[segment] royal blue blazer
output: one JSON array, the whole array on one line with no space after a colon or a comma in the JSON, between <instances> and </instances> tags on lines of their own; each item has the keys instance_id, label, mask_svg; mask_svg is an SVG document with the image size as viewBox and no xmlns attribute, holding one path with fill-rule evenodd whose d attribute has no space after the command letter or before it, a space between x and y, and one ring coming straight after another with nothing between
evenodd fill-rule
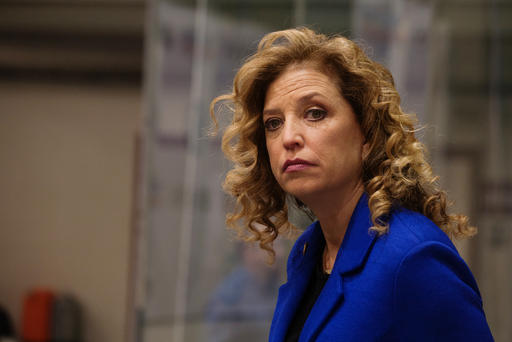
<instances>
[{"instance_id":1,"label":"royal blue blazer","mask_svg":"<svg viewBox=\"0 0 512 342\"><path fill-rule=\"evenodd\" d=\"M493 340L483 309L481 297L473 275L446 234L430 220L421 214L404 209L394 210L390 216L388 233L379 237L368 230L372 226L367 195L363 193L353 213L331 274L309 315L302 330L299 341L358 341L437 341L473 341L484 342ZM269 342L279 342L283 341L290 323L306 289L315 265L319 261L325 242L319 223L315 221L297 240L289 256L287 266L287 282L280 287L269 338Z\"/></svg>"}]
</instances>

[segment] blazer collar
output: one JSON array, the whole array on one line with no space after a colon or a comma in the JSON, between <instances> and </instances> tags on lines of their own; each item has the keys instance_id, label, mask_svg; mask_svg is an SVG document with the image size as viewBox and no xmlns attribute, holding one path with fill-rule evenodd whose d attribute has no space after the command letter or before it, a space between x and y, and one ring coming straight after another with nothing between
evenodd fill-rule
<instances>
[{"instance_id":1,"label":"blazer collar","mask_svg":"<svg viewBox=\"0 0 512 342\"><path fill-rule=\"evenodd\" d=\"M344 296L343 281L343 276L350 272L355 272L363 268L368 255L376 239L377 235L369 230L372 225L370 212L368 206L368 197L363 193L353 213L342 243L338 252L333 270L330 276L311 311L301 333L300 342L307 341L314 341L324 325L325 325L332 313L342 302Z\"/></svg>"},{"instance_id":2,"label":"blazer collar","mask_svg":"<svg viewBox=\"0 0 512 342\"><path fill-rule=\"evenodd\" d=\"M368 197L366 193L363 193L358 202L353 212L344 237L336 258L332 273L336 272L343 274L357 269L363 265L377 235L377 234L368 230L372 226L371 215L368 205ZM298 272L302 278L304 275L304 268L309 269L317 260L314 258L320 254L323 250L325 242L320 224L317 220L304 232L297 242L299 248L294 248L288 266L288 280L291 281Z\"/></svg>"},{"instance_id":3,"label":"blazer collar","mask_svg":"<svg viewBox=\"0 0 512 342\"><path fill-rule=\"evenodd\" d=\"M368 230L372 226L371 215L368 205L368 197L366 193L363 193L353 213L342 243L338 251L333 271L343 274L353 271L363 266L377 236L375 232Z\"/></svg>"},{"instance_id":4,"label":"blazer collar","mask_svg":"<svg viewBox=\"0 0 512 342\"><path fill-rule=\"evenodd\" d=\"M368 196L364 193L361 197L353 213L339 251L331 274L309 315L302 331L300 341L314 341L318 333L327 321L332 311L341 303L343 296L343 274L362 268L377 236L368 230L372 226L370 212L368 206ZM288 282L281 287L271 331L271 341L282 341L285 335L290 322L300 302L308 283L315 265L323 249L325 242L319 222L314 222L298 240L290 256L288 267Z\"/></svg>"},{"instance_id":5,"label":"blazer collar","mask_svg":"<svg viewBox=\"0 0 512 342\"><path fill-rule=\"evenodd\" d=\"M297 240L292 250L288 259L287 272L287 277L288 281L279 288L278 302L275 310L270 332L269 342L283 342L286 335L288 327L298 307L309 282L312 273L325 244L325 241L318 221L310 225L302 235Z\"/></svg>"}]
</instances>

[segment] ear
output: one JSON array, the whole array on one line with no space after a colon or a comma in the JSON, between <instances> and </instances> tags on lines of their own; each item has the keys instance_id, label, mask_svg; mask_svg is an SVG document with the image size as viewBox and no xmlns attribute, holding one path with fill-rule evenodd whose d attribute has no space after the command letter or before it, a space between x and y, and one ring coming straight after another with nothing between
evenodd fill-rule
<instances>
[{"instance_id":1,"label":"ear","mask_svg":"<svg viewBox=\"0 0 512 342\"><path fill-rule=\"evenodd\" d=\"M370 152L370 146L369 142L364 142L366 143L362 145L362 152L363 160L366 159Z\"/></svg>"}]
</instances>

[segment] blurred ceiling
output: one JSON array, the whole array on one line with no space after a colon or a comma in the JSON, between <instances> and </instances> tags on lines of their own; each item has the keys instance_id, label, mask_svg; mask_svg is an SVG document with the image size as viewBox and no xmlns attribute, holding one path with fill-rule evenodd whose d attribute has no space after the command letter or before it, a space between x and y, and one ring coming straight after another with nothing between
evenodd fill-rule
<instances>
[{"instance_id":1,"label":"blurred ceiling","mask_svg":"<svg viewBox=\"0 0 512 342\"><path fill-rule=\"evenodd\" d=\"M102 81L109 80L133 82L139 83L141 79L145 14L146 2L142 0L1 0L0 5L0 79L68 79L90 81Z\"/></svg>"}]
</instances>

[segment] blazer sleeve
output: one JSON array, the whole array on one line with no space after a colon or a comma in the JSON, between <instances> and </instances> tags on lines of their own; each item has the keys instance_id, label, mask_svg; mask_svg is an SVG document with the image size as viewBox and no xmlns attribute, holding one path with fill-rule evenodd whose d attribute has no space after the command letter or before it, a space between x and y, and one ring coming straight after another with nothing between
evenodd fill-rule
<instances>
[{"instance_id":1,"label":"blazer sleeve","mask_svg":"<svg viewBox=\"0 0 512 342\"><path fill-rule=\"evenodd\" d=\"M412 248L402 259L396 271L393 293L394 303L394 313L398 323L395 330L397 341L477 341L482 342L494 341L483 310L481 297L475 280L468 267L454 248L439 242L429 241Z\"/></svg>"}]
</instances>

